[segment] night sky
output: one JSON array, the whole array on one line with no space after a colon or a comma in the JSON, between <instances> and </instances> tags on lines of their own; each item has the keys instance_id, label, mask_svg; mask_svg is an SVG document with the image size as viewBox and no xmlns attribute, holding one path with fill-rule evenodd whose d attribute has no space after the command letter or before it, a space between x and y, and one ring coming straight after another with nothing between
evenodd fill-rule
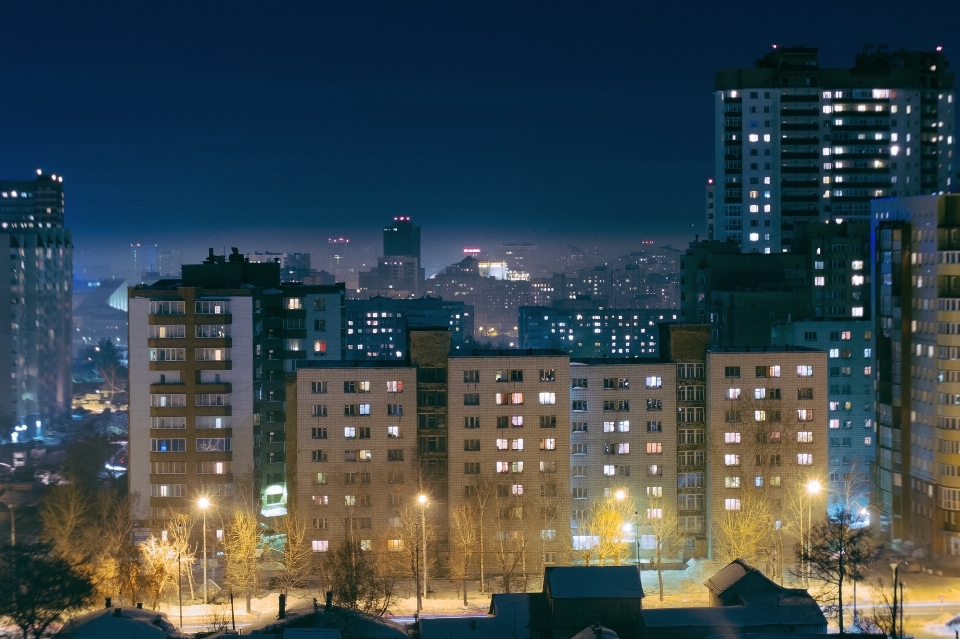
<instances>
[{"instance_id":1,"label":"night sky","mask_svg":"<svg viewBox=\"0 0 960 639\"><path fill-rule=\"evenodd\" d=\"M0 0L0 177L29 178L38 168L65 176L68 221L79 251L112 251L133 241L201 247L240 245L242 250L318 250L332 234L378 243L380 226L393 215L411 215L422 227L427 270L451 262L463 244L563 240L636 242L642 237L686 243L703 225L703 184L712 172L712 77L718 68L751 65L775 43L818 46L824 66L849 66L864 44L930 49L942 44L955 70L960 69L960 9L955 1L733 2L494 2L486 0L427 2L145 2Z\"/></svg>"}]
</instances>

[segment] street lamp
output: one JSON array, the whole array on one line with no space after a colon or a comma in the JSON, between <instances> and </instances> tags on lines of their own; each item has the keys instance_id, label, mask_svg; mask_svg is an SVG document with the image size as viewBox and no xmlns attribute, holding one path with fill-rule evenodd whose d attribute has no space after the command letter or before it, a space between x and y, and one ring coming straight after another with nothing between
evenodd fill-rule
<instances>
[{"instance_id":1,"label":"street lamp","mask_svg":"<svg viewBox=\"0 0 960 639\"><path fill-rule=\"evenodd\" d=\"M203 592L204 604L208 603L208 591L207 568L207 557L206 540L207 536L206 519L206 512L210 505L210 500L204 496L198 499L197 505L203 515L203 540L202 544Z\"/></svg>"},{"instance_id":2,"label":"street lamp","mask_svg":"<svg viewBox=\"0 0 960 639\"><path fill-rule=\"evenodd\" d=\"M804 547L808 556L811 551L811 547L812 521L812 502L814 497L820 493L822 489L822 485L820 481L816 479L810 479L805 486L808 497L808 511L806 537L804 542ZM809 585L809 575L806 574L806 566L804 566L804 572L806 579L807 585ZM802 520L802 511L801 518Z\"/></svg>"},{"instance_id":3,"label":"street lamp","mask_svg":"<svg viewBox=\"0 0 960 639\"><path fill-rule=\"evenodd\" d=\"M426 544L425 511L429 500L425 494L420 494L417 499L421 509L421 521L423 556L423 598L426 598L427 594L427 567Z\"/></svg>"}]
</instances>

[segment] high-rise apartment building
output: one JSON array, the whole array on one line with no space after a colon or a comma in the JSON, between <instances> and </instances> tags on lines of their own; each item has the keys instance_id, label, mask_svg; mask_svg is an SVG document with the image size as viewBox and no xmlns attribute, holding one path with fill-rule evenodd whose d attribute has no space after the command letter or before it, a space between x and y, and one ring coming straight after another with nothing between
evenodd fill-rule
<instances>
[{"instance_id":1,"label":"high-rise apartment building","mask_svg":"<svg viewBox=\"0 0 960 639\"><path fill-rule=\"evenodd\" d=\"M235 250L231 256L211 256L201 265L183 265L182 278L129 288L129 483L134 499L134 517L144 530L159 530L174 513L189 508L198 495L206 495L214 499L230 499L235 481L249 481L262 495L262 514L268 517L285 513L287 500L285 376L304 361L340 360L343 346L343 286L310 286L280 283L280 264L252 264Z\"/></svg>"},{"instance_id":2,"label":"high-rise apartment building","mask_svg":"<svg viewBox=\"0 0 960 639\"><path fill-rule=\"evenodd\" d=\"M6 381L0 385L0 429L28 428L26 435L41 434L42 425L52 418L65 415L70 408L72 363L72 307L73 249L71 232L64 228L64 197L61 176L40 174L35 180L0 180L0 246L4 247L0 260L0 272L9 286L3 307L5 315L0 325L0 374Z\"/></svg>"},{"instance_id":3,"label":"high-rise apartment building","mask_svg":"<svg viewBox=\"0 0 960 639\"><path fill-rule=\"evenodd\" d=\"M421 229L412 222L410 216L396 216L391 225L385 226L383 232L383 256L403 256L421 258Z\"/></svg>"},{"instance_id":4,"label":"high-rise apartment building","mask_svg":"<svg viewBox=\"0 0 960 639\"><path fill-rule=\"evenodd\" d=\"M878 446L874 478L881 531L892 540L909 541L943 561L960 562L960 337L960 195L946 195L875 201L873 205L873 226L875 235L877 294Z\"/></svg>"},{"instance_id":5,"label":"high-rise apartment building","mask_svg":"<svg viewBox=\"0 0 960 639\"><path fill-rule=\"evenodd\" d=\"M954 75L947 71L947 57L940 52L864 50L849 69L821 69L817 48L778 47L757 61L755 68L723 69L715 75L715 147L716 213L707 237L736 242L744 253L794 252L808 223L831 219L869 219L871 199L949 192L954 172L952 154L954 131Z\"/></svg>"}]
</instances>

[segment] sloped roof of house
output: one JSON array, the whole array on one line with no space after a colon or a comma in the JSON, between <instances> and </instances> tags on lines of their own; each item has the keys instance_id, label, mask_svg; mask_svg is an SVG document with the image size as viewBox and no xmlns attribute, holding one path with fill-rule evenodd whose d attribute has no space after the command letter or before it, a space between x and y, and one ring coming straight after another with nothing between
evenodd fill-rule
<instances>
[{"instance_id":1,"label":"sloped roof of house","mask_svg":"<svg viewBox=\"0 0 960 639\"><path fill-rule=\"evenodd\" d=\"M164 614L154 610L120 607L102 609L72 619L66 623L56 636L71 639L98 639L104 637L122 637L132 639L165 639L188 636L180 633ZM114 615L116 609L120 610L119 616Z\"/></svg>"},{"instance_id":2,"label":"sloped roof of house","mask_svg":"<svg viewBox=\"0 0 960 639\"><path fill-rule=\"evenodd\" d=\"M545 593L548 587L550 598L554 600L561 599L638 599L644 597L639 571L636 566L555 566L545 568Z\"/></svg>"},{"instance_id":3,"label":"sloped roof of house","mask_svg":"<svg viewBox=\"0 0 960 639\"><path fill-rule=\"evenodd\" d=\"M753 602L767 602L776 606L793 605L806 605L815 603L806 590L786 588L777 584L761 572L742 559L736 559L704 582L704 584L713 595L723 601L724 605L734 605Z\"/></svg>"}]
</instances>

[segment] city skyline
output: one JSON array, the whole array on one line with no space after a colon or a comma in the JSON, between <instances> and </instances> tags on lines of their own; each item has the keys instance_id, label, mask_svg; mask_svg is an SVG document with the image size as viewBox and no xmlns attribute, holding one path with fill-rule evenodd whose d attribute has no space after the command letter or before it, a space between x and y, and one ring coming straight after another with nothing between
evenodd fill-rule
<instances>
[{"instance_id":1,"label":"city skyline","mask_svg":"<svg viewBox=\"0 0 960 639\"><path fill-rule=\"evenodd\" d=\"M558 235L600 242L611 234L676 243L703 231L703 184L711 176L712 76L719 68L746 66L776 43L820 47L823 65L844 66L867 44L930 50L942 45L949 60L958 38L943 25L905 16L891 27L883 4L854 3L835 10L829 23L802 14L753 12L739 37L729 42L737 12L704 6L686 21L677 8L641 9L624 3L600 8L506 9L506 4L467 8L433 4L366 12L354 5L325 4L323 9L298 7L283 16L193 7L165 11L134 7L88 11L65 5L52 12L13 2L3 9L10 23L30 23L42 12L48 35L41 44L16 29L0 50L11 63L1 71L0 141L5 148L0 173L24 180L36 168L63 175L71 189L70 216L80 249L108 251L119 242L170 242L178 230L200 231L191 252L202 256L207 246L248 245L253 229L275 249L308 251L331 234L374 235L385 216L410 215L434 236L425 241L424 264L434 271L452 261L429 247L532 240ZM52 85L63 99L37 101ZM841 27L848 36L838 43L833 35Z\"/></svg>"}]
</instances>

